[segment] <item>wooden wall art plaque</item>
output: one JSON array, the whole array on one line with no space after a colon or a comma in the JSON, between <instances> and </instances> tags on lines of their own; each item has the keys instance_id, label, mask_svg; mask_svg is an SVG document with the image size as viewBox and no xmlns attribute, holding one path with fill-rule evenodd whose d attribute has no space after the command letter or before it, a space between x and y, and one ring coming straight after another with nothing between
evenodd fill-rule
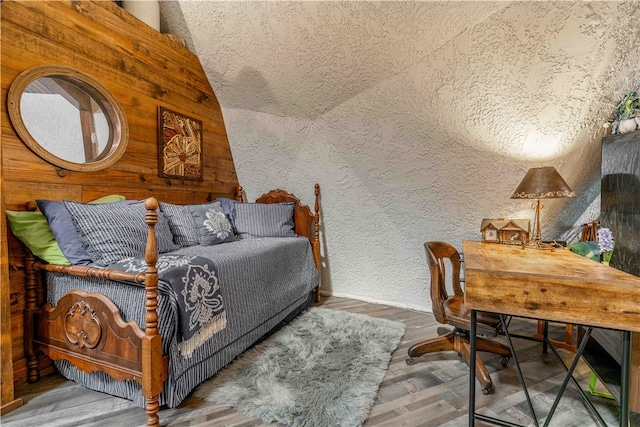
<instances>
[{"instance_id":1,"label":"wooden wall art plaque","mask_svg":"<svg viewBox=\"0 0 640 427\"><path fill-rule=\"evenodd\" d=\"M202 122L159 106L158 117L159 155L159 177L165 177L199 181L203 181L202 131Z\"/></svg>"}]
</instances>

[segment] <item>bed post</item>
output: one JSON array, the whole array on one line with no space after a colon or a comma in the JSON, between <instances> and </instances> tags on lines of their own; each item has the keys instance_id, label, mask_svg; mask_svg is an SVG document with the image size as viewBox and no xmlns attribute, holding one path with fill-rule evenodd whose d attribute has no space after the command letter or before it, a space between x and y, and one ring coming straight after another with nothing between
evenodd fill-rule
<instances>
[{"instance_id":1,"label":"bed post","mask_svg":"<svg viewBox=\"0 0 640 427\"><path fill-rule=\"evenodd\" d=\"M145 252L145 261L147 265L145 272L145 285L146 295L145 308L146 312L145 319L145 335L142 342L142 392L146 399L147 427L159 426L159 418L157 414L159 410L159 395L162 389L162 385L166 377L163 367L161 337L158 332L158 317L157 313L158 301L158 271L156 265L158 257L157 243L155 233L155 226L158 221L158 201L152 197L145 201L145 222L148 227L148 234Z\"/></svg>"},{"instance_id":2,"label":"bed post","mask_svg":"<svg viewBox=\"0 0 640 427\"><path fill-rule=\"evenodd\" d=\"M39 365L39 358L34 341L36 324L35 317L39 310L38 283L39 285L38 274L35 266L36 258L29 249L25 247L25 261L24 265L25 271L25 295L24 324L23 328L24 334L24 349L26 361L27 373L27 383L34 383L40 380ZM37 210L37 205L35 201L30 201L25 204L25 209L32 212Z\"/></svg>"},{"instance_id":3,"label":"bed post","mask_svg":"<svg viewBox=\"0 0 640 427\"><path fill-rule=\"evenodd\" d=\"M242 186L238 186L236 190L235 200L239 202L243 202L243 188Z\"/></svg>"},{"instance_id":4,"label":"bed post","mask_svg":"<svg viewBox=\"0 0 640 427\"><path fill-rule=\"evenodd\" d=\"M25 248L26 253L25 258L25 286L26 290L25 295L24 335L24 347L27 369L27 382L32 383L36 382L40 379L39 364L39 358L34 344L35 330L35 316L39 309L38 304L38 274L34 265L36 260L33 254L29 250Z\"/></svg>"},{"instance_id":5,"label":"bed post","mask_svg":"<svg viewBox=\"0 0 640 427\"><path fill-rule=\"evenodd\" d=\"M315 225L313 247L314 258L319 275L319 279L318 286L316 290L316 303L320 302L321 271L320 254L319 227L319 221L320 217L319 212L319 203L320 187L317 182L315 185L315 207L314 205L315 213L314 219Z\"/></svg>"}]
</instances>

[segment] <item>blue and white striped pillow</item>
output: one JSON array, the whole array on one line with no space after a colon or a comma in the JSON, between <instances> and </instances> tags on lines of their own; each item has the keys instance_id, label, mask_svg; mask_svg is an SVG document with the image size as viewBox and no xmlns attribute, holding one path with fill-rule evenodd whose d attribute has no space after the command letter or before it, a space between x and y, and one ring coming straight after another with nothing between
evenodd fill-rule
<instances>
[{"instance_id":1,"label":"blue and white striped pillow","mask_svg":"<svg viewBox=\"0 0 640 427\"><path fill-rule=\"evenodd\" d=\"M95 264L105 266L125 258L144 255L147 240L148 228L144 220L146 210L143 202L126 205L116 204L85 204L64 200L64 204L71 216L83 246ZM179 248L173 242L173 238L166 218L160 212L158 222L155 227L155 231L159 254Z\"/></svg>"},{"instance_id":2,"label":"blue and white striped pillow","mask_svg":"<svg viewBox=\"0 0 640 427\"><path fill-rule=\"evenodd\" d=\"M235 207L236 212L235 221L236 233L240 239L263 237L292 237L296 236L294 225L294 212L295 202L289 202L268 204L256 203L246 203L236 202Z\"/></svg>"},{"instance_id":3,"label":"blue and white striped pillow","mask_svg":"<svg viewBox=\"0 0 640 427\"><path fill-rule=\"evenodd\" d=\"M160 202L160 207L163 213L166 217L172 234L174 243L183 246L193 246L199 244L199 236L197 227L187 205L177 205Z\"/></svg>"}]
</instances>

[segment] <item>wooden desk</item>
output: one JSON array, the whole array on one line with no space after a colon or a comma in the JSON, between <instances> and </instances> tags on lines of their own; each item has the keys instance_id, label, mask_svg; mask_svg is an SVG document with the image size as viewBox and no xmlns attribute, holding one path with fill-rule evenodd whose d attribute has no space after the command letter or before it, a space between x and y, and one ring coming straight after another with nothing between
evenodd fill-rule
<instances>
[{"instance_id":1,"label":"wooden desk","mask_svg":"<svg viewBox=\"0 0 640 427\"><path fill-rule=\"evenodd\" d=\"M621 398L621 425L626 427L628 418L628 374L630 351L630 331L640 332L640 278L595 262L564 249L544 250L532 249L515 246L465 241L463 247L465 266L465 304L472 309L472 316L478 310L508 315L621 330L625 331L625 345L623 365L623 392ZM470 392L469 425L474 425L475 413L475 372L470 378ZM475 353L475 342L472 342L472 353ZM470 337L475 341L475 335L473 330ZM474 365L473 360L470 364L472 372Z\"/></svg>"}]
</instances>

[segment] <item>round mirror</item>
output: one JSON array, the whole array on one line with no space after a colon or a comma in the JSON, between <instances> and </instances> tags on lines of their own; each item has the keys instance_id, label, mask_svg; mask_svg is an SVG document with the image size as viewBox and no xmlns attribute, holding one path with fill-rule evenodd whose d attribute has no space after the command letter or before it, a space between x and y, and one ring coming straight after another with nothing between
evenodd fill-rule
<instances>
[{"instance_id":1,"label":"round mirror","mask_svg":"<svg viewBox=\"0 0 640 427\"><path fill-rule=\"evenodd\" d=\"M64 169L80 171L96 171L112 165L125 153L128 137L128 127L124 113L118 102L106 88L92 77L70 68L61 66L46 65L32 68L20 74L12 84L8 93L8 112L17 133L28 147L45 160Z\"/></svg>"}]
</instances>

